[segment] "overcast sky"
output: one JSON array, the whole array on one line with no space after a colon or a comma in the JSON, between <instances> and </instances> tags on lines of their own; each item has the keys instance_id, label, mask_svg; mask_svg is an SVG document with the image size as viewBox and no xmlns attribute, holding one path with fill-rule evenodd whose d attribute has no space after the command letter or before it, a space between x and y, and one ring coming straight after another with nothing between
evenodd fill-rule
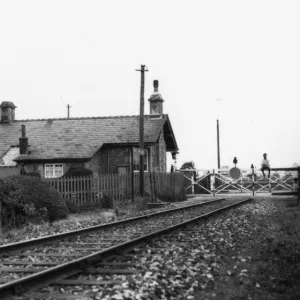
<instances>
[{"instance_id":1,"label":"overcast sky","mask_svg":"<svg viewBox=\"0 0 300 300\"><path fill-rule=\"evenodd\" d=\"M216 118L220 120L221 165L233 166L232 160L236 155L239 167L249 167L253 162L258 168L264 152L268 153L272 167L287 167L300 160L300 1L253 0L161 1L124 0L114 1L39 0L31 1L0 0L0 101L11 101L17 106L16 119L26 119L67 117L66 105L71 104L71 117L134 115L139 113L140 73L135 71L144 63L150 71L146 73L145 92L145 114L149 113L148 100L153 90L153 80L158 78L160 85L159 89L164 99L164 113L168 114L180 149L178 168L186 161L194 161L197 168L217 168Z\"/></svg>"}]
</instances>

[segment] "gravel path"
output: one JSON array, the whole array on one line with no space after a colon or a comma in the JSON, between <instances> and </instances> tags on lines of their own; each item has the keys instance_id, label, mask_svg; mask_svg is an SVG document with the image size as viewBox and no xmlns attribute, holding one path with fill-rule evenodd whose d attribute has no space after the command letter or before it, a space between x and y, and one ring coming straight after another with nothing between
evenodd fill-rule
<instances>
[{"instance_id":1,"label":"gravel path","mask_svg":"<svg viewBox=\"0 0 300 300\"><path fill-rule=\"evenodd\" d=\"M289 206L291 201L287 199L257 197L253 202L211 218L194 227L191 234L190 230L179 234L173 242L157 242L151 250L151 245L136 257L138 263L142 269L141 273L126 279L120 278L123 282L122 286L118 285L112 288L98 290L95 294L89 290L87 299L249 299L300 299L300 243L299 239L300 219L300 208Z\"/></svg>"}]
</instances>

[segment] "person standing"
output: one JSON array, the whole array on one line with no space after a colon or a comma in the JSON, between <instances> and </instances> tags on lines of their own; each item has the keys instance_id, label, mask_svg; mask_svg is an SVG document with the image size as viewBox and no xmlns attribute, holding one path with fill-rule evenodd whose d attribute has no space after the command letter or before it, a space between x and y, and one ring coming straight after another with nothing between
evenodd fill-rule
<instances>
[{"instance_id":1,"label":"person standing","mask_svg":"<svg viewBox=\"0 0 300 300\"><path fill-rule=\"evenodd\" d=\"M170 172L173 173L174 171L174 166L175 165L171 164L171 168Z\"/></svg>"},{"instance_id":2,"label":"person standing","mask_svg":"<svg viewBox=\"0 0 300 300\"><path fill-rule=\"evenodd\" d=\"M261 163L261 170L263 174L263 175L265 179L265 175L264 171L267 170L268 170L268 176L270 179L270 163L268 159L267 158L267 153L264 153L263 155L263 159Z\"/></svg>"}]
</instances>

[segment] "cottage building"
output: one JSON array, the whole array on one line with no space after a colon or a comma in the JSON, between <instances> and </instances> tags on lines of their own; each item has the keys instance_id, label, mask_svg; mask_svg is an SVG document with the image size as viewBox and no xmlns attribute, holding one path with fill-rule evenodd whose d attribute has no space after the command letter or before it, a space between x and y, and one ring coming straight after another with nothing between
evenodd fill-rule
<instances>
[{"instance_id":1,"label":"cottage building","mask_svg":"<svg viewBox=\"0 0 300 300\"><path fill-rule=\"evenodd\" d=\"M26 172L39 172L42 177L60 177L72 167L82 166L92 170L94 174L109 173L126 173L131 171L133 166L134 171L139 171L139 163L138 156L132 154L133 148L139 146L139 116L125 116L53 119L23 120L15 120L15 114L16 106L11 102L3 102L0 106L1 110L0 125L0 168L12 164L25 167ZM178 147L168 115L163 114L163 99L158 90L158 81L154 81L154 92L149 99L150 109L150 115L145 115L144 131L145 153L144 171L166 171L166 158L167 152L178 153Z\"/></svg>"}]
</instances>

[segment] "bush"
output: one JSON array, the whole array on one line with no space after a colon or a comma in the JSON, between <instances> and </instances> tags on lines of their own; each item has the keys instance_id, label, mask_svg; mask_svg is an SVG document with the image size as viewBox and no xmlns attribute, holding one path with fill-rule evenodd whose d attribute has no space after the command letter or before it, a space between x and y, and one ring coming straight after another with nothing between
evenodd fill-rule
<instances>
[{"instance_id":1,"label":"bush","mask_svg":"<svg viewBox=\"0 0 300 300\"><path fill-rule=\"evenodd\" d=\"M71 200L67 200L65 201L68 209L70 213L78 213L84 211L92 211L96 209L114 209L115 207L113 199L110 196L102 194L100 196L99 194L99 199L95 202L86 201L85 203L81 204L76 204Z\"/></svg>"},{"instance_id":2,"label":"bush","mask_svg":"<svg viewBox=\"0 0 300 300\"><path fill-rule=\"evenodd\" d=\"M71 167L62 177L62 178L77 177L84 177L81 179L77 179L77 186L74 185L70 182L66 183L68 191L75 191L78 189L80 190L85 184L86 186L86 188L91 189L91 182L85 180L85 177L91 177L93 174L94 173L90 170L83 167ZM57 187L60 192L62 188L61 184L60 183Z\"/></svg>"},{"instance_id":3,"label":"bush","mask_svg":"<svg viewBox=\"0 0 300 300\"><path fill-rule=\"evenodd\" d=\"M82 167L72 167L61 177L73 177L88 176L92 176L93 174L93 172L89 169Z\"/></svg>"},{"instance_id":4,"label":"bush","mask_svg":"<svg viewBox=\"0 0 300 300\"><path fill-rule=\"evenodd\" d=\"M68 200L65 201L65 202L69 212L72 214L73 213L77 213L81 211L83 209L78 205L74 204L72 201Z\"/></svg>"},{"instance_id":5,"label":"bush","mask_svg":"<svg viewBox=\"0 0 300 300\"><path fill-rule=\"evenodd\" d=\"M37 171L34 171L26 173L27 176L36 177L37 178L41 178L41 176L39 172Z\"/></svg>"},{"instance_id":6,"label":"bush","mask_svg":"<svg viewBox=\"0 0 300 300\"><path fill-rule=\"evenodd\" d=\"M44 220L52 222L60 219L67 218L69 213L68 209L63 199L57 191L46 183L35 177L27 176L13 176L0 180L0 199L3 199L3 215L4 225L20 226L25 223L32 222L39 222Z\"/></svg>"},{"instance_id":7,"label":"bush","mask_svg":"<svg viewBox=\"0 0 300 300\"><path fill-rule=\"evenodd\" d=\"M108 209L114 209L114 202L112 198L113 197L111 197L107 195L103 195L103 197L101 199L101 208Z\"/></svg>"}]
</instances>

